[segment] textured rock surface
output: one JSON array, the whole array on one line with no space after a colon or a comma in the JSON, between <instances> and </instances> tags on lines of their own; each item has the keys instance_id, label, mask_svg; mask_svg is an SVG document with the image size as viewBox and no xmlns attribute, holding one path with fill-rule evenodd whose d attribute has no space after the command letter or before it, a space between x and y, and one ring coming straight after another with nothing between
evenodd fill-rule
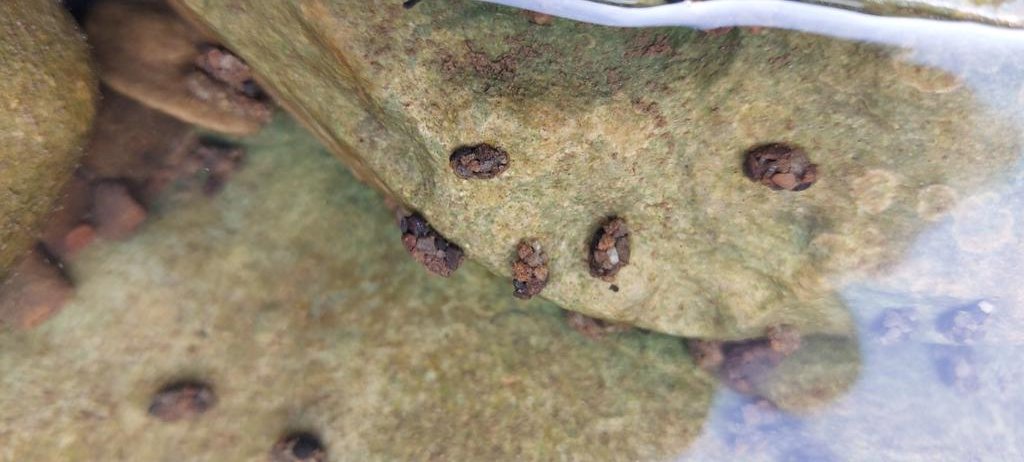
<instances>
[{"instance_id":1,"label":"textured rock surface","mask_svg":"<svg viewBox=\"0 0 1024 462\"><path fill-rule=\"evenodd\" d=\"M129 242L97 242L82 252L71 267L78 284L75 296L60 314L32 332L0 332L0 460L157 460L218 461L265 460L279 436L300 429L319 434L331 460L436 460L669 459L682 452L700 432L712 395L712 380L695 369L677 338L634 331L594 342L568 328L558 307L541 301L521 302L510 296L510 284L471 262L448 280L432 276L405 256L394 221L380 197L354 179L293 122L282 120L248 144L249 162L215 199L197 193L162 203L153 220ZM169 382L199 378L216 390L217 405L189 422L164 423L146 415L154 394Z\"/></svg>"},{"instance_id":2,"label":"textured rock surface","mask_svg":"<svg viewBox=\"0 0 1024 462\"><path fill-rule=\"evenodd\" d=\"M0 129L0 281L15 258L29 247L40 219L49 209L74 167L94 115L96 103L96 83L89 61L85 42L68 15L56 1L10 0L0 4Z\"/></svg>"},{"instance_id":3,"label":"textured rock surface","mask_svg":"<svg viewBox=\"0 0 1024 462\"><path fill-rule=\"evenodd\" d=\"M683 29L631 30L604 28L558 20L541 27L518 11L466 0L421 3L410 11L393 1L313 0L296 4L176 0L181 9L205 23L260 73L277 100L299 116L359 176L423 213L435 228L492 271L510 277L510 250L523 238L542 239L550 259L550 281L543 295L566 308L678 335L725 338L754 337L773 324L790 323L807 332L848 334L851 322L833 291L835 284L878 269L899 258L908 241L935 215L924 199L940 187L953 202L981 186L1015 157L1016 138L1002 136L1010 127L985 117L969 90L941 71L904 64L902 55L880 48L785 31L743 31L709 34ZM772 191L743 177L742 153L755 145L781 141L803 148L820 169L816 185L799 193ZM600 221L615 214L628 220L631 230L631 263L616 275L617 292L587 273L586 246ZM487 142L510 155L508 171L486 181L462 179L452 173L448 158L455 148Z\"/></svg>"}]
</instances>

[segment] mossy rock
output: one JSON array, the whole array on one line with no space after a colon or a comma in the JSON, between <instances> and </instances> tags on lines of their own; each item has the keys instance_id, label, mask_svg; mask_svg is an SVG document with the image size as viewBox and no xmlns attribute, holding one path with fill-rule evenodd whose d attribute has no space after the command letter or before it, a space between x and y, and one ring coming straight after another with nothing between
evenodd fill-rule
<instances>
[{"instance_id":1,"label":"mossy rock","mask_svg":"<svg viewBox=\"0 0 1024 462\"><path fill-rule=\"evenodd\" d=\"M704 32L679 28L618 29L558 20L539 26L520 11L469 0L423 2L407 11L396 1L315 0L246 6L212 0L175 0L180 10L212 30L259 73L263 84L361 178L426 216L435 228L492 271L508 278L513 250L521 239L539 239L550 258L550 281L542 295L568 309L676 335L728 339L759 337L768 326L787 323L806 333L849 335L853 324L835 290L847 281L886 269L931 222L1008 170L1020 150L1009 125L990 115L956 76L908 63L906 54L877 46L779 30ZM802 147L819 169L818 182L804 192L774 191L745 177L741 165L747 149L776 141ZM627 220L631 231L631 259L611 283L589 275L586 248L600 222L613 214ZM448 157L457 147L486 142L510 153L509 169L492 180L464 179L452 173Z\"/></svg>"},{"instance_id":2,"label":"mossy rock","mask_svg":"<svg viewBox=\"0 0 1024 462\"><path fill-rule=\"evenodd\" d=\"M506 283L471 261L449 280L434 278L403 256L404 249L380 238L394 223L380 196L356 180L295 123L283 116L246 144L247 163L215 199L197 192L158 203L153 220L128 242L98 242L81 253L70 268L77 282L75 295L59 315L32 331L0 333L0 432L5 460L149 460L226 461L266 460L273 442L288 430L305 429L320 435L332 460L601 460L613 456L627 460L665 460L680 454L701 434L713 395L712 378L697 370L677 338L635 331L596 341L571 330L557 305L539 299L522 304L506 294ZM152 394L168 381L187 377L210 383L219 397L216 407L193 421L168 424L146 416Z\"/></svg>"},{"instance_id":3,"label":"mossy rock","mask_svg":"<svg viewBox=\"0 0 1024 462\"><path fill-rule=\"evenodd\" d=\"M71 175L92 122L97 105L97 82L90 64L87 44L70 17L55 1L9 0L0 5L0 70L0 280L13 261L30 246L41 219L50 209L62 186Z\"/></svg>"}]
</instances>

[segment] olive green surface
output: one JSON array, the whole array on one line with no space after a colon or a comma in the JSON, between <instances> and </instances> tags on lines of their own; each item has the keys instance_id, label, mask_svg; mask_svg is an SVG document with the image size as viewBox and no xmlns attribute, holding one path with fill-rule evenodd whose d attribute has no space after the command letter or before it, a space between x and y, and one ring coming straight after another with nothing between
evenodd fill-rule
<instances>
[{"instance_id":1,"label":"olive green surface","mask_svg":"<svg viewBox=\"0 0 1024 462\"><path fill-rule=\"evenodd\" d=\"M712 380L695 368L678 339L639 331L591 341L567 327L559 308L545 301L521 302L512 297L512 285L471 262L449 280L430 275L405 254L392 216L379 196L353 178L293 122L281 118L248 144L247 164L216 198L184 195L161 201L151 222L128 242L94 244L72 265L78 293L59 315L34 331L0 333L0 460L263 461L278 436L294 428L317 432L327 446L331 460L651 460L675 458L700 434L712 393ZM168 380L192 378L208 381L220 397L217 406L197 420L167 424L145 415L152 394Z\"/></svg>"},{"instance_id":2,"label":"olive green surface","mask_svg":"<svg viewBox=\"0 0 1024 462\"><path fill-rule=\"evenodd\" d=\"M361 178L424 214L439 231L494 273L508 276L514 244L527 237L541 240L551 258L551 279L543 296L568 309L676 335L711 338L747 338L762 335L768 325L791 323L806 333L849 334L852 322L833 290L852 279L876 273L897 260L913 237L958 202L1003 175L1020 147L1010 125L990 116L959 77L909 62L907 53L800 33L772 30L705 33L686 29L614 29L558 20L547 26L534 24L520 11L468 0L424 2L407 11L397 1L313 0L303 2L175 0L180 10L208 27L251 64L267 88ZM819 183L801 193L777 192L745 179L740 166L745 149L768 142L786 142L803 147L821 171ZM587 273L586 246L599 222L611 214L626 218L632 231L631 263L616 275L617 292ZM447 158L458 146L488 142L510 152L510 169L493 180L463 180L452 173Z\"/></svg>"}]
</instances>

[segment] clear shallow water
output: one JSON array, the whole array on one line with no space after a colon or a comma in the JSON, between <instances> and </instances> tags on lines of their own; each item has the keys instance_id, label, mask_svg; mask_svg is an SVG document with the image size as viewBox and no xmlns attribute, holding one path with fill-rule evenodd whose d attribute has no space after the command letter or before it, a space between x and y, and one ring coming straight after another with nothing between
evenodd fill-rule
<instances>
[{"instance_id":1,"label":"clear shallow water","mask_svg":"<svg viewBox=\"0 0 1024 462\"><path fill-rule=\"evenodd\" d=\"M847 393L825 407L800 416L758 407L757 401L720 388L701 436L678 460L746 460L828 461L833 460L1021 460L1024 456L1024 369L1018 356L1024 351L1024 286L1019 281L1024 265L1024 176L1019 165L1006 165L1007 175L970 196L919 235L901 262L877 276L847 281L841 295L857 322L862 361L860 377ZM584 1L487 0L586 22L623 27L684 26L705 29L735 26L768 26L887 46L908 64L939 70L971 91L978 103L976 124L995 119L1017 128L1001 135L1019 141L1024 129L1024 31L963 22L876 16L806 4L760 0L692 2L648 8L627 8ZM931 91L941 92L947 89L925 86Z\"/></svg>"}]
</instances>

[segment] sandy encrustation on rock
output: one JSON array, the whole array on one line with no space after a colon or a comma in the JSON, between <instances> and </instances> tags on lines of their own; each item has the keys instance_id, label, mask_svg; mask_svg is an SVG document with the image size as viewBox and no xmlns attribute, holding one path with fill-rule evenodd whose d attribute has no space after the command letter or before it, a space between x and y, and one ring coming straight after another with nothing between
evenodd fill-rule
<instances>
[{"instance_id":1,"label":"sandy encrustation on rock","mask_svg":"<svg viewBox=\"0 0 1024 462\"><path fill-rule=\"evenodd\" d=\"M464 179L488 179L496 177L505 171L509 165L509 154L501 149L484 143L479 145L461 147L454 150L450 158L450 164L455 174Z\"/></svg>"},{"instance_id":2,"label":"sandy encrustation on rock","mask_svg":"<svg viewBox=\"0 0 1024 462\"><path fill-rule=\"evenodd\" d=\"M518 298L527 299L539 294L547 284L549 276L548 259L538 239L520 241L516 249L516 260L512 263L513 283L514 290L513 295Z\"/></svg>"},{"instance_id":3,"label":"sandy encrustation on rock","mask_svg":"<svg viewBox=\"0 0 1024 462\"><path fill-rule=\"evenodd\" d=\"M450 242L433 229L423 216L417 213L409 213L399 217L399 227L402 233L401 240L407 252L430 272L443 277L449 277L459 268L464 258L464 253L458 245Z\"/></svg>"},{"instance_id":4,"label":"sandy encrustation on rock","mask_svg":"<svg viewBox=\"0 0 1024 462\"><path fill-rule=\"evenodd\" d=\"M745 154L744 171L749 178L775 190L801 191L807 189L817 181L818 167L810 161L806 153L801 149L780 143L774 143L755 147Z\"/></svg>"},{"instance_id":5,"label":"sandy encrustation on rock","mask_svg":"<svg viewBox=\"0 0 1024 462\"><path fill-rule=\"evenodd\" d=\"M611 217L605 221L595 233L590 243L589 266L591 275L606 281L613 281L619 270L629 264L630 258L630 231L624 219L617 217Z\"/></svg>"}]
</instances>

